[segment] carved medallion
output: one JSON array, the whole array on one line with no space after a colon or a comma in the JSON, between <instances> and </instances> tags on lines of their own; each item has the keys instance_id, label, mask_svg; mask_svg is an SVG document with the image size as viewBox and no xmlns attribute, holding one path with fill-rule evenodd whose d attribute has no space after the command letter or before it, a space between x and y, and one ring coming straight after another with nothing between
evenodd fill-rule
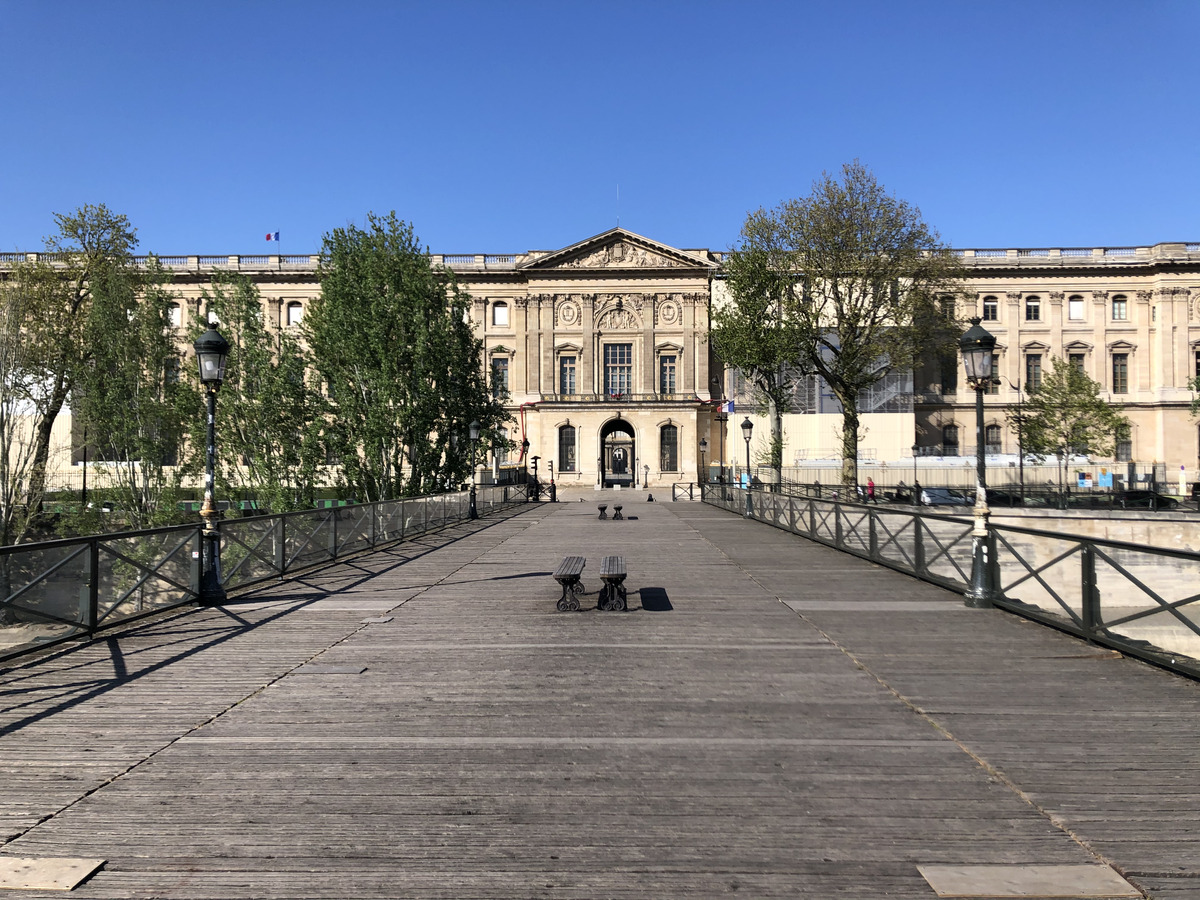
<instances>
[{"instance_id":1,"label":"carved medallion","mask_svg":"<svg viewBox=\"0 0 1200 900\"><path fill-rule=\"evenodd\" d=\"M675 300L668 300L659 305L659 315L661 323L665 325L674 325L681 321L681 313L679 305Z\"/></svg>"},{"instance_id":2,"label":"carved medallion","mask_svg":"<svg viewBox=\"0 0 1200 900\"><path fill-rule=\"evenodd\" d=\"M573 299L564 299L557 304L556 311L556 324L570 327L576 325L580 320L580 310L578 305Z\"/></svg>"}]
</instances>

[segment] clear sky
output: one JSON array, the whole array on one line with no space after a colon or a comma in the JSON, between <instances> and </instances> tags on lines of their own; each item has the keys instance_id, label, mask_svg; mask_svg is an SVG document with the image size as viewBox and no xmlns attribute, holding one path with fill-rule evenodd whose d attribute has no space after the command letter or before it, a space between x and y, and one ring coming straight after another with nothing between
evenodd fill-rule
<instances>
[{"instance_id":1,"label":"clear sky","mask_svg":"<svg viewBox=\"0 0 1200 900\"><path fill-rule=\"evenodd\" d=\"M99 202L128 216L139 232L141 252L168 254L312 253L329 230L393 208L435 253L502 253L562 247L618 224L676 247L728 249L748 211L807 194L820 173L859 157L891 192L916 205L947 242L959 247L1122 246L1200 240L1200 2L1196 0L1042 0L1035 2L844 0L837 2L455 2L141 2L114 0L0 0L0 251L37 249L54 227L52 214ZM280 231L278 248L263 238Z\"/></svg>"}]
</instances>

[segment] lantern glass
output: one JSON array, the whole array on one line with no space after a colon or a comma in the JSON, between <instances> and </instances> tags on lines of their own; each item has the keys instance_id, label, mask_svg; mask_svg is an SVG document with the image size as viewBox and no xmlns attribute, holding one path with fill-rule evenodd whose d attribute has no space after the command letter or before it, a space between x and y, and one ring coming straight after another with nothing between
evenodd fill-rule
<instances>
[{"instance_id":1,"label":"lantern glass","mask_svg":"<svg viewBox=\"0 0 1200 900\"><path fill-rule=\"evenodd\" d=\"M752 421L747 417L740 426L745 440L750 440L754 426Z\"/></svg>"},{"instance_id":2,"label":"lantern glass","mask_svg":"<svg viewBox=\"0 0 1200 900\"><path fill-rule=\"evenodd\" d=\"M219 386L224 380L227 359L230 347L228 341L218 332L216 323L211 323L208 329L194 343L199 369L199 376L202 384Z\"/></svg>"},{"instance_id":3,"label":"lantern glass","mask_svg":"<svg viewBox=\"0 0 1200 900\"><path fill-rule=\"evenodd\" d=\"M481 426L477 419L469 424L469 432L470 440L473 442L478 440L480 435Z\"/></svg>"},{"instance_id":4,"label":"lantern glass","mask_svg":"<svg viewBox=\"0 0 1200 900\"><path fill-rule=\"evenodd\" d=\"M967 379L978 386L989 383L993 374L993 355L996 341L994 336L981 327L978 319L971 319L972 325L959 341Z\"/></svg>"}]
</instances>

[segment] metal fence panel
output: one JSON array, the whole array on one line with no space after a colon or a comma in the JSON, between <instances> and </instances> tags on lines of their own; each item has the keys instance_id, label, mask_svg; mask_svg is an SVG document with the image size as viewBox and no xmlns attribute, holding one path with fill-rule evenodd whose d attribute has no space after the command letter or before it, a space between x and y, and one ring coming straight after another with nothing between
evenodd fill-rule
<instances>
[{"instance_id":1,"label":"metal fence panel","mask_svg":"<svg viewBox=\"0 0 1200 900\"><path fill-rule=\"evenodd\" d=\"M123 621L197 600L202 526L198 525L123 533L0 548L0 660ZM468 519L469 497L465 491L451 494L220 521L222 581L226 589L244 587ZM526 501L526 485L504 485L479 488L478 514L494 513Z\"/></svg>"}]
</instances>

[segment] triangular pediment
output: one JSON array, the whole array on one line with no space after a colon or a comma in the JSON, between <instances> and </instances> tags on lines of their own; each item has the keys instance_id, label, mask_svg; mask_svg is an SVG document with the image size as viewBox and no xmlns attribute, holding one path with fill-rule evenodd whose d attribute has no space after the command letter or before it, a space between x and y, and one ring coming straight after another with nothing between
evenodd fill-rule
<instances>
[{"instance_id":1,"label":"triangular pediment","mask_svg":"<svg viewBox=\"0 0 1200 900\"><path fill-rule=\"evenodd\" d=\"M716 268L716 263L652 240L620 228L616 228L554 252L539 257L521 266L524 271L648 270Z\"/></svg>"}]
</instances>

